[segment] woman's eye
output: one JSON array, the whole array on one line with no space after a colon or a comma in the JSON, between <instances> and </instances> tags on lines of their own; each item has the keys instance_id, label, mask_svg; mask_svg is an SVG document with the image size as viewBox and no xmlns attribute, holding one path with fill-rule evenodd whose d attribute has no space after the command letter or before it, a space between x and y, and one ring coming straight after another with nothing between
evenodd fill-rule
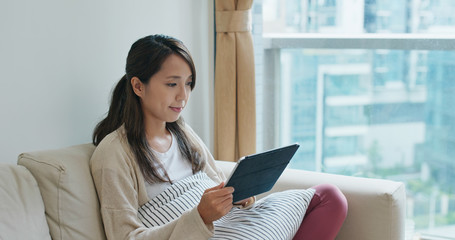
<instances>
[{"instance_id":1,"label":"woman's eye","mask_svg":"<svg viewBox=\"0 0 455 240\"><path fill-rule=\"evenodd\" d=\"M191 81L190 81L185 84L189 86L190 86L194 83Z\"/></svg>"},{"instance_id":2,"label":"woman's eye","mask_svg":"<svg viewBox=\"0 0 455 240\"><path fill-rule=\"evenodd\" d=\"M167 83L167 86L172 87L176 86L178 84L174 83Z\"/></svg>"}]
</instances>

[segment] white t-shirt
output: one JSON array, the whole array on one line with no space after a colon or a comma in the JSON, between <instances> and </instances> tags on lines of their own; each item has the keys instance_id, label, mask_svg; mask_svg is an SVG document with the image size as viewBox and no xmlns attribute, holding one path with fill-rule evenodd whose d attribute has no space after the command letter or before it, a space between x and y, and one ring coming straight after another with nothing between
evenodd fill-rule
<instances>
[{"instance_id":1,"label":"white t-shirt","mask_svg":"<svg viewBox=\"0 0 455 240\"><path fill-rule=\"evenodd\" d=\"M172 139L171 145L167 152L161 153L151 149L157 158L161 162L169 177L173 182L177 181L189 176L193 175L191 163L185 158L184 158L179 149L175 136L171 133ZM146 181L146 189L149 199L152 199L158 195L171 185L169 182L163 182L155 183L151 184Z\"/></svg>"}]
</instances>

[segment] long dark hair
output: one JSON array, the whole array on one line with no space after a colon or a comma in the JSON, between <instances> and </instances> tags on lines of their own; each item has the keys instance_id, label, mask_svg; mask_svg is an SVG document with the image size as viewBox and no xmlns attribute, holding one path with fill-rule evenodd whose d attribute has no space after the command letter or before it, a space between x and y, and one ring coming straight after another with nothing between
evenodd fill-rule
<instances>
[{"instance_id":1,"label":"long dark hair","mask_svg":"<svg viewBox=\"0 0 455 240\"><path fill-rule=\"evenodd\" d=\"M142 83L147 84L152 76L159 71L163 63L170 55L175 54L180 56L186 61L190 68L192 73L192 78L191 89L195 88L196 76L195 67L191 56L189 52L182 42L172 37L161 35L151 35L138 40L132 45L127 57L126 68L126 73L117 84L113 91L109 111L106 118L97 124L94 130L92 142L97 145L101 142L104 137L117 129L123 124L125 128L128 142L134 154L146 181L150 183L157 182L170 182L170 179L163 167L154 155L149 146L146 138L143 112L141 106L140 98L134 92L131 85L131 78L135 77L139 78ZM200 146L187 136L184 130L184 123L181 116L176 122L170 122L166 123L167 129L176 136L179 149L182 154L192 165L193 174L203 168L204 163L200 158Z\"/></svg>"}]
</instances>

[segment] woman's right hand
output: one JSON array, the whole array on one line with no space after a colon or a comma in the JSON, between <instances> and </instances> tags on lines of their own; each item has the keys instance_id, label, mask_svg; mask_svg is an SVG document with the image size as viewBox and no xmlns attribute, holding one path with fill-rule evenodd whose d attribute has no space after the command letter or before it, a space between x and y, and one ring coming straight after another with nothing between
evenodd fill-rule
<instances>
[{"instance_id":1,"label":"woman's right hand","mask_svg":"<svg viewBox=\"0 0 455 240\"><path fill-rule=\"evenodd\" d=\"M205 224L212 224L213 221L217 220L225 215L230 211L233 206L232 201L233 201L233 197L232 193L234 192L234 187L228 187L224 188L224 181L218 185L212 188L206 189L201 198L201 200L197 208L199 213Z\"/></svg>"}]
</instances>

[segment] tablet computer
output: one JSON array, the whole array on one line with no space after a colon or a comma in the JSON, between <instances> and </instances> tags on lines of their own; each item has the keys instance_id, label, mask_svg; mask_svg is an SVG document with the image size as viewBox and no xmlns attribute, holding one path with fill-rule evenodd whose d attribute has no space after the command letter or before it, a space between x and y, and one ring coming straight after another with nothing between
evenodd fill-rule
<instances>
[{"instance_id":1,"label":"tablet computer","mask_svg":"<svg viewBox=\"0 0 455 240\"><path fill-rule=\"evenodd\" d=\"M299 146L298 143L286 146L255 154L242 157L237 163L230 176L227 181L226 186L234 187L233 200L234 203L253 196L269 191L274 185L286 167L297 150Z\"/></svg>"}]
</instances>

